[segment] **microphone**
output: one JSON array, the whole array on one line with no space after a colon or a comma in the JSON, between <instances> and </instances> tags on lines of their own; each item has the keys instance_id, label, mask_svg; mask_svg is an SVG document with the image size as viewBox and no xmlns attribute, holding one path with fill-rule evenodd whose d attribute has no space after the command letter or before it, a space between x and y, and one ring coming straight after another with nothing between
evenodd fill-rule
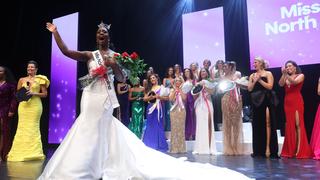
<instances>
[{"instance_id":1,"label":"microphone","mask_svg":"<svg viewBox=\"0 0 320 180\"><path fill-rule=\"evenodd\" d=\"M25 88L28 90L30 90L30 82L28 80L26 83L27 87Z\"/></svg>"}]
</instances>

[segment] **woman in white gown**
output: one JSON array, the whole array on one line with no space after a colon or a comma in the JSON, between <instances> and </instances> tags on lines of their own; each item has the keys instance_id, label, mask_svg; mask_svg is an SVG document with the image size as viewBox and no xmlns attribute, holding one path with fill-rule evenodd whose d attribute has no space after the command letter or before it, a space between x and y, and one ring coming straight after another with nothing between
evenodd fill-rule
<instances>
[{"instance_id":1,"label":"woman in white gown","mask_svg":"<svg viewBox=\"0 0 320 180\"><path fill-rule=\"evenodd\" d=\"M118 106L112 81L113 79L110 72L105 79L99 78L86 87L83 92L81 102L81 112L71 129L47 164L39 179L54 180L73 180L78 179L85 180L100 179L117 180L140 179L200 179L209 179L224 178L228 176L235 179L248 179L243 174L224 168L213 166L209 164L192 163L172 157L152 149L148 147L118 120L112 116L113 108ZM63 42L58 33L56 26L47 22L47 29L52 32L57 43L63 54L76 60L85 60L88 64L89 73L93 74L93 69L97 67L100 57L104 57L102 66L112 67L107 69L112 70L116 77L123 77L121 71L112 58L108 58L114 54L108 47L108 29L104 24L100 24L99 28L96 35L99 50L94 52L82 51L83 52L69 50ZM99 52L95 59L95 52Z\"/></svg>"},{"instance_id":2,"label":"woman in white gown","mask_svg":"<svg viewBox=\"0 0 320 180\"><path fill-rule=\"evenodd\" d=\"M194 104L196 117L196 128L195 143L193 153L196 154L217 154L214 133L213 106L211 98L213 92L214 87L209 87L213 85L209 80L210 78L208 70L204 68L201 68L199 76L198 84L202 84L203 88L200 93L194 94L195 102Z\"/></svg>"}]
</instances>

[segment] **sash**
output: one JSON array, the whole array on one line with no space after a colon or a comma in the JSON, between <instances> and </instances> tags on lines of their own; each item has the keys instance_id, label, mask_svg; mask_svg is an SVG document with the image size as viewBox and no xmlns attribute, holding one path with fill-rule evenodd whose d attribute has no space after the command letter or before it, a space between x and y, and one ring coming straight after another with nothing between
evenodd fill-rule
<instances>
[{"instance_id":1,"label":"sash","mask_svg":"<svg viewBox=\"0 0 320 180\"><path fill-rule=\"evenodd\" d=\"M207 93L205 89L203 89L201 93L202 93L202 96L204 100L209 113L211 115L210 107L209 103L212 103L210 102L209 101L207 97Z\"/></svg>"},{"instance_id":2,"label":"sash","mask_svg":"<svg viewBox=\"0 0 320 180\"><path fill-rule=\"evenodd\" d=\"M177 106L178 106L178 110L181 111L181 109L185 109L181 94L181 92L176 91L175 94L176 99L175 104L171 107L170 111L171 111Z\"/></svg>"},{"instance_id":3,"label":"sash","mask_svg":"<svg viewBox=\"0 0 320 180\"><path fill-rule=\"evenodd\" d=\"M162 108L160 99L156 99L156 101L148 110L148 114L152 114L155 109L159 110L158 111L158 120L160 123L160 118L164 117L162 115ZM159 90L157 90L156 94L159 94L160 92L161 87L160 89L159 87Z\"/></svg>"},{"instance_id":4,"label":"sash","mask_svg":"<svg viewBox=\"0 0 320 180\"><path fill-rule=\"evenodd\" d=\"M97 67L102 66L104 66L103 62L103 58L99 50L94 51L92 52L94 60L94 61L97 65ZM106 66L107 70L107 77L105 78L104 79L106 83L107 87L109 90L112 89L111 87L109 78L108 73L108 69Z\"/></svg>"}]
</instances>

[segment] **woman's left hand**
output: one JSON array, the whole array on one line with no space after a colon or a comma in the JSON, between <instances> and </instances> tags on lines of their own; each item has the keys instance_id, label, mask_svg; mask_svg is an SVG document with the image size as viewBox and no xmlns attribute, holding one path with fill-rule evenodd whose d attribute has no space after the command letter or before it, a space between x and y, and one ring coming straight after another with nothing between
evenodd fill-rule
<instances>
[{"instance_id":1,"label":"woman's left hand","mask_svg":"<svg viewBox=\"0 0 320 180\"><path fill-rule=\"evenodd\" d=\"M25 93L28 95L32 95L32 96L36 94L34 93L29 90Z\"/></svg>"},{"instance_id":2,"label":"woman's left hand","mask_svg":"<svg viewBox=\"0 0 320 180\"><path fill-rule=\"evenodd\" d=\"M109 57L111 56L104 55L104 62L106 66L112 66L116 64L116 59L113 57Z\"/></svg>"}]
</instances>

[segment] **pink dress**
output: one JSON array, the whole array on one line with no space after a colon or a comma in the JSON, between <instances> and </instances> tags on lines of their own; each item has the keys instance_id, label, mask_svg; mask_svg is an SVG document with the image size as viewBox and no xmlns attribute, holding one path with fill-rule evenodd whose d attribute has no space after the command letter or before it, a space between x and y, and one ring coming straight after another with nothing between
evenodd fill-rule
<instances>
[{"instance_id":1,"label":"pink dress","mask_svg":"<svg viewBox=\"0 0 320 180\"><path fill-rule=\"evenodd\" d=\"M320 160L320 105L319 103L315 119L312 133L311 142L310 142L312 150L315 156L314 155L314 159Z\"/></svg>"}]
</instances>

